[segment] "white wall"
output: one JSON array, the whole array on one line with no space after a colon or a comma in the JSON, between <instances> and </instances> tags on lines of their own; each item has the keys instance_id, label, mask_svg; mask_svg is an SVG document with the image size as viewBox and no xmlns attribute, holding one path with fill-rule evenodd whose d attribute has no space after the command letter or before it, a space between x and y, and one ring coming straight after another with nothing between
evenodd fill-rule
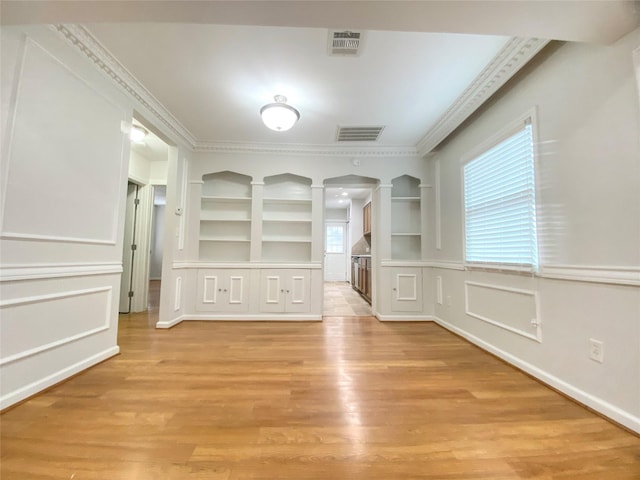
<instances>
[{"instance_id":1,"label":"white wall","mask_svg":"<svg viewBox=\"0 0 640 480\"><path fill-rule=\"evenodd\" d=\"M163 239L164 233L164 229L165 205L154 205L153 212L153 229L151 247L150 272L150 280L158 280L161 278L162 268Z\"/></svg>"},{"instance_id":2,"label":"white wall","mask_svg":"<svg viewBox=\"0 0 640 480\"><path fill-rule=\"evenodd\" d=\"M572 44L553 47L506 88L448 142L429 163L429 183L441 187L430 192L428 257L450 268L431 268L429 282L434 286L440 276L445 301L435 305L435 314L444 325L632 429L640 431L640 110L631 51L640 44L640 29L611 46ZM541 271L537 277L479 271L463 271L463 226L461 180L461 157L532 107L537 108L537 150L538 212ZM589 339L604 341L604 364L589 359ZM491 324L464 312L468 302L470 312L497 321ZM499 297L505 311L495 311L490 303ZM530 322L532 316L541 322L540 332ZM530 338L540 335L540 341Z\"/></svg>"},{"instance_id":3,"label":"white wall","mask_svg":"<svg viewBox=\"0 0 640 480\"><path fill-rule=\"evenodd\" d=\"M125 97L85 60L69 49L53 31L46 27L23 28L2 26L2 191L1 246L2 281L1 304L0 408L6 407L119 352L116 342L122 246L122 233L129 149L128 141L121 129L121 122L130 122L132 110Z\"/></svg>"}]
</instances>

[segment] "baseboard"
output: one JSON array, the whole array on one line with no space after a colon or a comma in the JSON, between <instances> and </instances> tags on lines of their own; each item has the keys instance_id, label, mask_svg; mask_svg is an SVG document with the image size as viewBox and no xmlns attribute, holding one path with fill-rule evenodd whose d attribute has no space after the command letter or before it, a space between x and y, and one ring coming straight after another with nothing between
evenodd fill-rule
<instances>
[{"instance_id":1,"label":"baseboard","mask_svg":"<svg viewBox=\"0 0 640 480\"><path fill-rule=\"evenodd\" d=\"M434 321L444 328L464 338L475 345L489 352L553 388L565 394L578 402L623 426L635 432L640 434L640 418L582 390L543 370L509 353L504 351L465 331L437 317L433 317Z\"/></svg>"},{"instance_id":2,"label":"baseboard","mask_svg":"<svg viewBox=\"0 0 640 480\"><path fill-rule=\"evenodd\" d=\"M168 329L173 327L177 325L187 318L183 315L182 315L168 321L158 321L156 324L156 328L159 329Z\"/></svg>"},{"instance_id":3,"label":"baseboard","mask_svg":"<svg viewBox=\"0 0 640 480\"><path fill-rule=\"evenodd\" d=\"M17 390L0 397L0 410L3 410L40 392L52 386L101 362L118 354L120 350L118 346L114 346L79 362L32 383Z\"/></svg>"},{"instance_id":4,"label":"baseboard","mask_svg":"<svg viewBox=\"0 0 640 480\"><path fill-rule=\"evenodd\" d=\"M398 322L428 322L436 320L432 315L406 315L400 314L390 315L375 313L375 317L380 321L391 322L395 321Z\"/></svg>"},{"instance_id":5,"label":"baseboard","mask_svg":"<svg viewBox=\"0 0 640 480\"><path fill-rule=\"evenodd\" d=\"M293 314L214 314L198 314L194 315L183 316L181 321L187 321L191 320L196 321L287 321L285 322L294 321L322 321L322 315L306 314L301 314L299 315Z\"/></svg>"}]
</instances>

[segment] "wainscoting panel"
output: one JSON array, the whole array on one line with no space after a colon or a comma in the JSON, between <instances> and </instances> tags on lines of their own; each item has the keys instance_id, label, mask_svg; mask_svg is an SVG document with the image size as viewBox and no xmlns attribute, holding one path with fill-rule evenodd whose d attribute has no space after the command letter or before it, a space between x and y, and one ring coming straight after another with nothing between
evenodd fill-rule
<instances>
[{"instance_id":1,"label":"wainscoting panel","mask_svg":"<svg viewBox=\"0 0 640 480\"><path fill-rule=\"evenodd\" d=\"M2 351L0 366L31 355L72 342L93 334L108 330L111 314L112 286L98 288L77 290L51 294L34 296L2 301L0 305L0 314L2 318L2 336L0 340L0 347Z\"/></svg>"},{"instance_id":2,"label":"wainscoting panel","mask_svg":"<svg viewBox=\"0 0 640 480\"><path fill-rule=\"evenodd\" d=\"M2 238L55 242L116 245L118 229L118 209L123 165L124 135L121 128L127 117L126 113L33 39L27 37L23 55L21 76L14 86L16 96L8 154L8 178L6 184L4 217L2 227Z\"/></svg>"},{"instance_id":3,"label":"wainscoting panel","mask_svg":"<svg viewBox=\"0 0 640 480\"><path fill-rule=\"evenodd\" d=\"M538 297L537 292L489 284L465 281L465 313L470 316L525 337L541 342L542 338L541 321L539 315Z\"/></svg>"}]
</instances>

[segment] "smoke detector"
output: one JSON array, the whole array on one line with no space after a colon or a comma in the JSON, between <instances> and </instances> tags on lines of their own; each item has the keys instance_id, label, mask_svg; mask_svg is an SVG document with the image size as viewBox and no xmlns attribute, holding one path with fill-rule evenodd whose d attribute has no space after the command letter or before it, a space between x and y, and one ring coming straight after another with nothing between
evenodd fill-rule
<instances>
[{"instance_id":1,"label":"smoke detector","mask_svg":"<svg viewBox=\"0 0 640 480\"><path fill-rule=\"evenodd\" d=\"M329 30L328 47L328 54L332 56L358 56L362 47L364 36L364 32L360 31L336 30Z\"/></svg>"}]
</instances>

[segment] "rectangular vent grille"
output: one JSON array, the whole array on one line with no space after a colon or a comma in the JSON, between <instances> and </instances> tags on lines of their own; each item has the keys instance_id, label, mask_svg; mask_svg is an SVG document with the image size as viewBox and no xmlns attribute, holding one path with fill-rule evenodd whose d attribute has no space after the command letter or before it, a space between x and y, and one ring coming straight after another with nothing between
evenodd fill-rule
<instances>
[{"instance_id":1,"label":"rectangular vent grille","mask_svg":"<svg viewBox=\"0 0 640 480\"><path fill-rule=\"evenodd\" d=\"M329 31L329 42L328 49L330 55L353 56L358 56L362 44L363 36L363 32L341 31Z\"/></svg>"},{"instance_id":2,"label":"rectangular vent grille","mask_svg":"<svg viewBox=\"0 0 640 480\"><path fill-rule=\"evenodd\" d=\"M358 141L376 141L379 139L380 135L384 128L384 126L371 126L349 127L345 127L339 126L337 132L337 142Z\"/></svg>"}]
</instances>

